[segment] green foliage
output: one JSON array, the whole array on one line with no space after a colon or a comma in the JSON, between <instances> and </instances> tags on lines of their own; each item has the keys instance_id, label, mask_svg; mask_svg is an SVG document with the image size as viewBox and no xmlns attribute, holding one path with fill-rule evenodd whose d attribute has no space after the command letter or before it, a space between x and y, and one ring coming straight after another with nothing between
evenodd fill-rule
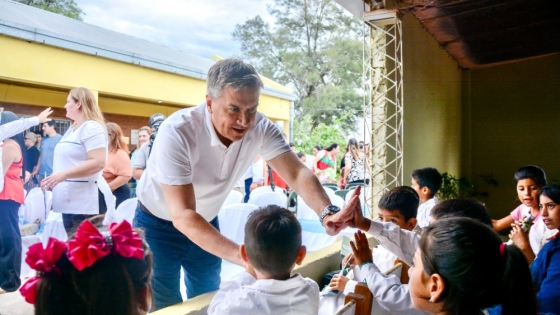
<instances>
[{"instance_id":1,"label":"green foliage","mask_svg":"<svg viewBox=\"0 0 560 315\"><path fill-rule=\"evenodd\" d=\"M344 149L346 146L345 134L342 129L340 122L346 117L344 116L337 119L331 124L321 124L312 129L311 127L313 123L309 117L302 120L294 120L294 143L298 152L303 152L307 154L312 154L313 148L318 145L325 147L325 148L333 143L339 144L340 153L337 157L337 161L340 161L344 153Z\"/></svg>"},{"instance_id":2,"label":"green foliage","mask_svg":"<svg viewBox=\"0 0 560 315\"><path fill-rule=\"evenodd\" d=\"M282 84L293 88L298 98L295 102L296 119L310 118L310 128L314 129L321 124L331 124L336 120L348 131L353 131L358 114L361 109L362 97L358 92L361 88L362 60L361 24L342 9L332 0L276 0L274 4L268 7L269 12L275 19L273 28L259 16L247 20L244 24L236 25L233 36L241 45L241 50L245 58L259 69L260 73Z\"/></svg>"},{"instance_id":3,"label":"green foliage","mask_svg":"<svg viewBox=\"0 0 560 315\"><path fill-rule=\"evenodd\" d=\"M82 19L83 12L77 5L74 0L16 0L16 1L48 11L81 21Z\"/></svg>"},{"instance_id":4,"label":"green foliage","mask_svg":"<svg viewBox=\"0 0 560 315\"><path fill-rule=\"evenodd\" d=\"M476 199L478 200L487 198L489 194L487 191L480 191L476 189L474 185L469 182L464 178L458 178L446 172L442 174L442 186L437 195L438 199L443 200L453 199L458 198L463 198ZM492 186L496 186L499 184L491 174L481 175L481 178L485 181L487 185Z\"/></svg>"}]
</instances>

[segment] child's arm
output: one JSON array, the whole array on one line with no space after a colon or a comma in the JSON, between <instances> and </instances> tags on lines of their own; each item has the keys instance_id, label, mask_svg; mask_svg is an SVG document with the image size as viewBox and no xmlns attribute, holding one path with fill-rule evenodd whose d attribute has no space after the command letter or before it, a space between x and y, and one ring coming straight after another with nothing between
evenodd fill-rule
<instances>
[{"instance_id":1,"label":"child's arm","mask_svg":"<svg viewBox=\"0 0 560 315\"><path fill-rule=\"evenodd\" d=\"M514 222L513 216L509 215L499 220L492 220L493 229L496 231L500 231L505 229L511 226L512 222L513 224Z\"/></svg>"},{"instance_id":2,"label":"child's arm","mask_svg":"<svg viewBox=\"0 0 560 315\"><path fill-rule=\"evenodd\" d=\"M379 305L393 314L426 314L415 309L412 303L409 290L407 285L402 285L399 278L394 275L386 275L380 271L376 265L372 263L371 254L366 236L359 231L355 236L356 240L355 244L351 243L352 250L354 254L356 262L360 265L361 273L364 277L366 283Z\"/></svg>"},{"instance_id":3,"label":"child's arm","mask_svg":"<svg viewBox=\"0 0 560 315\"><path fill-rule=\"evenodd\" d=\"M248 272L244 272L239 275L237 280L229 284L225 287L217 292L213 298L209 306L208 311L208 315L215 314L226 314L234 309L247 309L247 305L243 305L248 301L239 299L239 291L241 291L243 286L248 285L255 283L256 279Z\"/></svg>"},{"instance_id":4,"label":"child's arm","mask_svg":"<svg viewBox=\"0 0 560 315\"><path fill-rule=\"evenodd\" d=\"M419 243L420 236L415 232L402 229L392 223L383 223L371 220L363 216L360 207L355 207L353 223L352 221L350 226L362 230L375 237L383 247L392 253L409 266L413 266L413 258Z\"/></svg>"},{"instance_id":5,"label":"child's arm","mask_svg":"<svg viewBox=\"0 0 560 315\"><path fill-rule=\"evenodd\" d=\"M17 120L0 126L0 141L9 138L26 130L34 126L51 120L47 117L53 112L50 107L45 110L35 117L31 117Z\"/></svg>"}]
</instances>

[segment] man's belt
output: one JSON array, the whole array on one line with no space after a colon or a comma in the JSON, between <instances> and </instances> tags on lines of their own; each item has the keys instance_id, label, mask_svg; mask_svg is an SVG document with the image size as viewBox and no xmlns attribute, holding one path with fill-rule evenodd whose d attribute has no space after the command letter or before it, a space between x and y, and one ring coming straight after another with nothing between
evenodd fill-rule
<instances>
[{"instance_id":1,"label":"man's belt","mask_svg":"<svg viewBox=\"0 0 560 315\"><path fill-rule=\"evenodd\" d=\"M158 219L160 219L160 218L151 213L139 200L138 202L138 207L146 214Z\"/></svg>"}]
</instances>

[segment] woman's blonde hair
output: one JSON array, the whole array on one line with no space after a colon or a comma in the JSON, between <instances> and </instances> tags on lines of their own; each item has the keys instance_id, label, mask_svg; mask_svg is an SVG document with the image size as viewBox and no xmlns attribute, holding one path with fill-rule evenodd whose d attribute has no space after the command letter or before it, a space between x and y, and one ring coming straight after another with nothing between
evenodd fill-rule
<instances>
[{"instance_id":1,"label":"woman's blonde hair","mask_svg":"<svg viewBox=\"0 0 560 315\"><path fill-rule=\"evenodd\" d=\"M152 129L148 126L144 126L142 127L138 130L138 134L139 133L143 131L145 131L149 134L147 135L151 135L152 133Z\"/></svg>"},{"instance_id":2,"label":"woman's blonde hair","mask_svg":"<svg viewBox=\"0 0 560 315\"><path fill-rule=\"evenodd\" d=\"M72 88L69 93L75 102L81 102L81 111L83 116L85 120L93 120L99 122L103 127L105 124L104 118L101 111L93 94L89 89L82 87Z\"/></svg>"},{"instance_id":3,"label":"woman's blonde hair","mask_svg":"<svg viewBox=\"0 0 560 315\"><path fill-rule=\"evenodd\" d=\"M109 152L115 152L119 150L123 150L128 154L129 152L127 144L124 142L122 130L118 124L110 122L106 124L109 140L108 145Z\"/></svg>"}]
</instances>

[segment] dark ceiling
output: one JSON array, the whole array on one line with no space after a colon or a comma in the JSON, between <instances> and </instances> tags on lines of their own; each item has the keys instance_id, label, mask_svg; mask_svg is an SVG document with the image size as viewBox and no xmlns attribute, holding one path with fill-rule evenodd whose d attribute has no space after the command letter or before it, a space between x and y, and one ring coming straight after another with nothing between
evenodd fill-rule
<instances>
[{"instance_id":1,"label":"dark ceiling","mask_svg":"<svg viewBox=\"0 0 560 315\"><path fill-rule=\"evenodd\" d=\"M470 69L483 67L551 54L560 53L560 0L434 0L430 1L412 0L398 0L399 12L413 14L421 23L458 63L463 68Z\"/></svg>"}]
</instances>

